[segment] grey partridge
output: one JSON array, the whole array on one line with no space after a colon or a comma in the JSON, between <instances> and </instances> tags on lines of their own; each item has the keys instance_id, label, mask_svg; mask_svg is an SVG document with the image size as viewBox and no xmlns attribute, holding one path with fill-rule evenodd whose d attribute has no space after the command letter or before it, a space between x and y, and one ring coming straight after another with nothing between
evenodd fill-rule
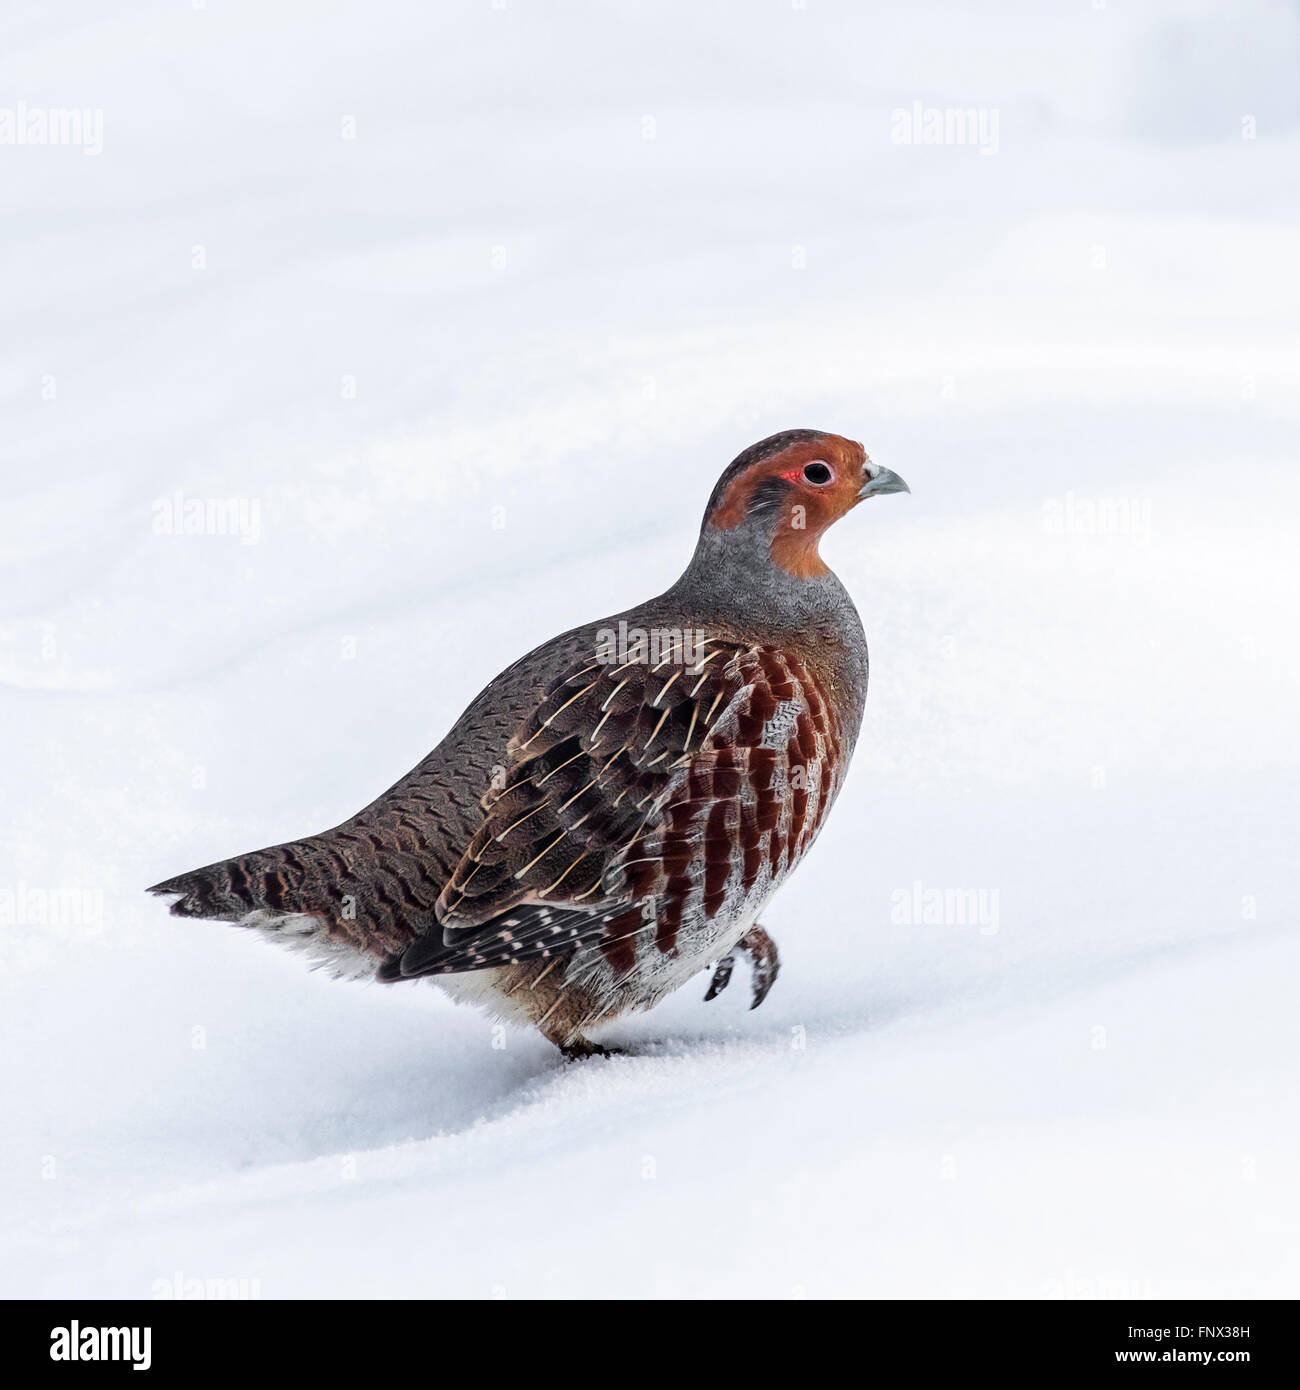
<instances>
[{"instance_id":1,"label":"grey partridge","mask_svg":"<svg viewBox=\"0 0 1300 1390\"><path fill-rule=\"evenodd\" d=\"M868 653L861 622L849 595L818 554L826 528L867 497L908 489L896 474L870 463L860 443L804 428L774 435L743 451L724 471L709 500L696 550L684 573L666 592L627 612L574 628L523 656L478 694L441 743L410 773L353 818L323 833L219 862L159 883L150 892L178 896L171 913L251 926L347 974L397 981L425 977L501 1019L534 1025L569 1056L602 1051L587 1033L628 1011L648 1009L693 976L714 965L708 999L726 986L737 949L754 962L754 1006L760 1003L778 970L776 947L757 921L762 908L811 847L842 782L859 733L868 682Z\"/></svg>"}]
</instances>

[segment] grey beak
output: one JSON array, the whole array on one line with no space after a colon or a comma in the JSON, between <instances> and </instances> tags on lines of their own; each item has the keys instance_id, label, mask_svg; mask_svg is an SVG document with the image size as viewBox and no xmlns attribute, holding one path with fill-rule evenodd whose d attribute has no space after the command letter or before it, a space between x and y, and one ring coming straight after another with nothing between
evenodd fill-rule
<instances>
[{"instance_id":1,"label":"grey beak","mask_svg":"<svg viewBox=\"0 0 1300 1390\"><path fill-rule=\"evenodd\" d=\"M864 484L857 495L859 500L879 495L898 492L910 492L908 485L899 475L886 468L879 468Z\"/></svg>"}]
</instances>

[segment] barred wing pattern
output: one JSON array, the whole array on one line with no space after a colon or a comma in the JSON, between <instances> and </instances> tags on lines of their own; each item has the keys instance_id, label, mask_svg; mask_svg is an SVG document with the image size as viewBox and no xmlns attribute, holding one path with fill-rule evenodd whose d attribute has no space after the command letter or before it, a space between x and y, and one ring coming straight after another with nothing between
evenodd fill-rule
<instances>
[{"instance_id":1,"label":"barred wing pattern","mask_svg":"<svg viewBox=\"0 0 1300 1390\"><path fill-rule=\"evenodd\" d=\"M384 971L388 978L478 970L545 957L605 962L617 981L647 957L675 955L688 938L721 918L732 921L752 894L765 897L813 841L839 785L843 734L831 704L803 663L788 651L710 638L693 666L671 659L615 665L593 661L558 681L510 743L500 786L484 796L485 818L439 897L436 925Z\"/></svg>"}]
</instances>

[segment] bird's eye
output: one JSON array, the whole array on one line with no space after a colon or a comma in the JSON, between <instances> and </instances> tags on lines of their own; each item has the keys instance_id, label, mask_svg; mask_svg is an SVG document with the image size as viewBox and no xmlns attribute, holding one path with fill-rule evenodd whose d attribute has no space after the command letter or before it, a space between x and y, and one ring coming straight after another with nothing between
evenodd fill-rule
<instances>
[{"instance_id":1,"label":"bird's eye","mask_svg":"<svg viewBox=\"0 0 1300 1390\"><path fill-rule=\"evenodd\" d=\"M806 465L803 471L803 478L810 483L820 486L829 483L833 476L830 468L824 462L816 461Z\"/></svg>"}]
</instances>

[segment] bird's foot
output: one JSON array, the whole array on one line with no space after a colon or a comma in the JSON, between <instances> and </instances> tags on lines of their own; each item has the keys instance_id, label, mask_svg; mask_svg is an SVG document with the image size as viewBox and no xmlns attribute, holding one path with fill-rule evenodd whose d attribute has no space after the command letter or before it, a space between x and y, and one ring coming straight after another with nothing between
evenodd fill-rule
<instances>
[{"instance_id":1,"label":"bird's foot","mask_svg":"<svg viewBox=\"0 0 1300 1390\"><path fill-rule=\"evenodd\" d=\"M734 969L735 957L733 952L723 957L717 964L711 981L705 996L705 1002L710 1001L719 995L729 984Z\"/></svg>"},{"instance_id":2,"label":"bird's foot","mask_svg":"<svg viewBox=\"0 0 1300 1390\"><path fill-rule=\"evenodd\" d=\"M623 1049L606 1047L586 1039L579 1039L560 1045L560 1049L566 1061L571 1062L591 1057L607 1057L623 1055Z\"/></svg>"},{"instance_id":3,"label":"bird's foot","mask_svg":"<svg viewBox=\"0 0 1300 1390\"><path fill-rule=\"evenodd\" d=\"M735 950L719 961L705 997L706 1002L716 997L729 985L735 962L735 951L740 951L749 958L752 974L752 995L751 1010L757 1008L765 999L777 977L780 966L776 944L763 927L756 925L737 942Z\"/></svg>"}]
</instances>

